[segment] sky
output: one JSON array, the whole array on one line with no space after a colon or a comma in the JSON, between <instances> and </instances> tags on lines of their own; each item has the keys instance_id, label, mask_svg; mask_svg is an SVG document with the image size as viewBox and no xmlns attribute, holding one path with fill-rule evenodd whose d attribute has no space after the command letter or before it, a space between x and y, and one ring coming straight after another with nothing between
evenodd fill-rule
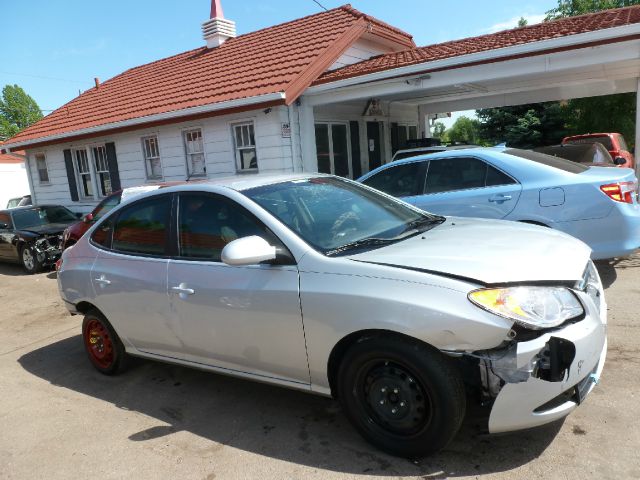
<instances>
[{"instance_id":1,"label":"sky","mask_svg":"<svg viewBox=\"0 0 640 480\"><path fill-rule=\"evenodd\" d=\"M92 88L95 76L103 81L133 67L202 46L201 23L209 18L210 0L115 0L103 1L69 0L0 0L3 21L0 30L0 85L17 84L33 97L46 114L76 97L80 90ZM351 0L352 6L412 34L420 46L489 33L515 26L522 15L532 23L542 21L545 12L557 5L557 0L460 0L452 1L418 0ZM222 0L225 17L236 22L239 35L322 11L313 0ZM327 8L337 7L350 0L319 0ZM459 113L445 123L449 125L458 117Z\"/></svg>"}]
</instances>

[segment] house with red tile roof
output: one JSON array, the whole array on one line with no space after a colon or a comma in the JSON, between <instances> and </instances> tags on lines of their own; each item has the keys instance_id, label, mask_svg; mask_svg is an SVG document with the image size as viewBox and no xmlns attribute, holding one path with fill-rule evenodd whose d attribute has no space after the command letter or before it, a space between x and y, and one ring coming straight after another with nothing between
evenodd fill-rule
<instances>
[{"instance_id":1,"label":"house with red tile roof","mask_svg":"<svg viewBox=\"0 0 640 480\"><path fill-rule=\"evenodd\" d=\"M355 178L386 162L409 140L430 136L430 120L436 113L634 91L638 91L640 72L640 7L629 7L553 21L477 37L422 47L416 46L411 35L348 5L236 37L235 22L225 18L219 0L212 0L210 18L202 26L205 45L183 53L131 69L88 90L5 143L4 150L26 150L35 203L59 203L78 211L87 211L112 190L141 184L239 174L244 175L266 172L320 171ZM39 176L46 166L47 182Z\"/></svg>"}]
</instances>

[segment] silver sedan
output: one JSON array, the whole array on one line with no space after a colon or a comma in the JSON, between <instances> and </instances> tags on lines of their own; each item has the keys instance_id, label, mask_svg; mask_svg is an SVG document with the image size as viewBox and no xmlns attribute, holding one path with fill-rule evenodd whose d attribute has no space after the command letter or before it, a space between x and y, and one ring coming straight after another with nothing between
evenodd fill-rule
<instances>
[{"instance_id":1,"label":"silver sedan","mask_svg":"<svg viewBox=\"0 0 640 480\"><path fill-rule=\"evenodd\" d=\"M123 369L130 355L209 370L339 398L347 417L368 441L390 453L418 457L443 448L459 430L469 400L490 405L489 432L504 432L540 425L564 417L586 398L601 374L606 351L606 306L598 273L589 259L591 250L583 243L558 231L510 222L435 216L362 185L332 176L301 175L244 177L173 187L144 195L111 211L63 255L58 277L60 293L71 313L84 315L82 334L89 359L98 371L111 375Z\"/></svg>"}]
</instances>

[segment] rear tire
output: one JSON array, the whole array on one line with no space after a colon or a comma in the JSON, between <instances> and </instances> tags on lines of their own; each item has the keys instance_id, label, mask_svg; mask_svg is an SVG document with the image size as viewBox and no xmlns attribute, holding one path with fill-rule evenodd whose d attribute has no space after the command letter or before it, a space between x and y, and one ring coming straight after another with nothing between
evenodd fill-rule
<instances>
[{"instance_id":1,"label":"rear tire","mask_svg":"<svg viewBox=\"0 0 640 480\"><path fill-rule=\"evenodd\" d=\"M96 310L91 310L85 315L82 326L82 333L85 350L93 366L101 373L107 375L114 375L126 369L127 357L123 344L113 328L104 315Z\"/></svg>"},{"instance_id":2,"label":"rear tire","mask_svg":"<svg viewBox=\"0 0 640 480\"><path fill-rule=\"evenodd\" d=\"M337 384L338 397L349 420L366 440L387 453L410 458L420 457L441 450L452 440L460 428L466 409L465 389L460 375L449 359L432 347L407 338L379 336L361 340L349 349L342 360L338 371Z\"/></svg>"}]
</instances>

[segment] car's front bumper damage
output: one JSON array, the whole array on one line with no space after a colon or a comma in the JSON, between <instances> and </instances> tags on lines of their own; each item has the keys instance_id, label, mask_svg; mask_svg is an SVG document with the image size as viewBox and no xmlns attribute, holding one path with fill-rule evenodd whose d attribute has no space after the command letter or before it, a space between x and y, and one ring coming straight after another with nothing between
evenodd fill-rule
<instances>
[{"instance_id":1,"label":"car's front bumper damage","mask_svg":"<svg viewBox=\"0 0 640 480\"><path fill-rule=\"evenodd\" d=\"M585 292L576 292L585 308L585 316L581 320L550 332L546 332L534 339L521 341L516 338L501 348L465 355L478 364L483 401L491 406L488 427L490 433L506 432L534 427L554 421L567 415L581 403L598 382L605 362L607 348L606 329L606 305L601 295L595 300Z\"/></svg>"},{"instance_id":2,"label":"car's front bumper damage","mask_svg":"<svg viewBox=\"0 0 640 480\"><path fill-rule=\"evenodd\" d=\"M61 257L62 251L62 235L47 235L37 240L33 243L34 249L40 264L47 266L53 265Z\"/></svg>"}]
</instances>

